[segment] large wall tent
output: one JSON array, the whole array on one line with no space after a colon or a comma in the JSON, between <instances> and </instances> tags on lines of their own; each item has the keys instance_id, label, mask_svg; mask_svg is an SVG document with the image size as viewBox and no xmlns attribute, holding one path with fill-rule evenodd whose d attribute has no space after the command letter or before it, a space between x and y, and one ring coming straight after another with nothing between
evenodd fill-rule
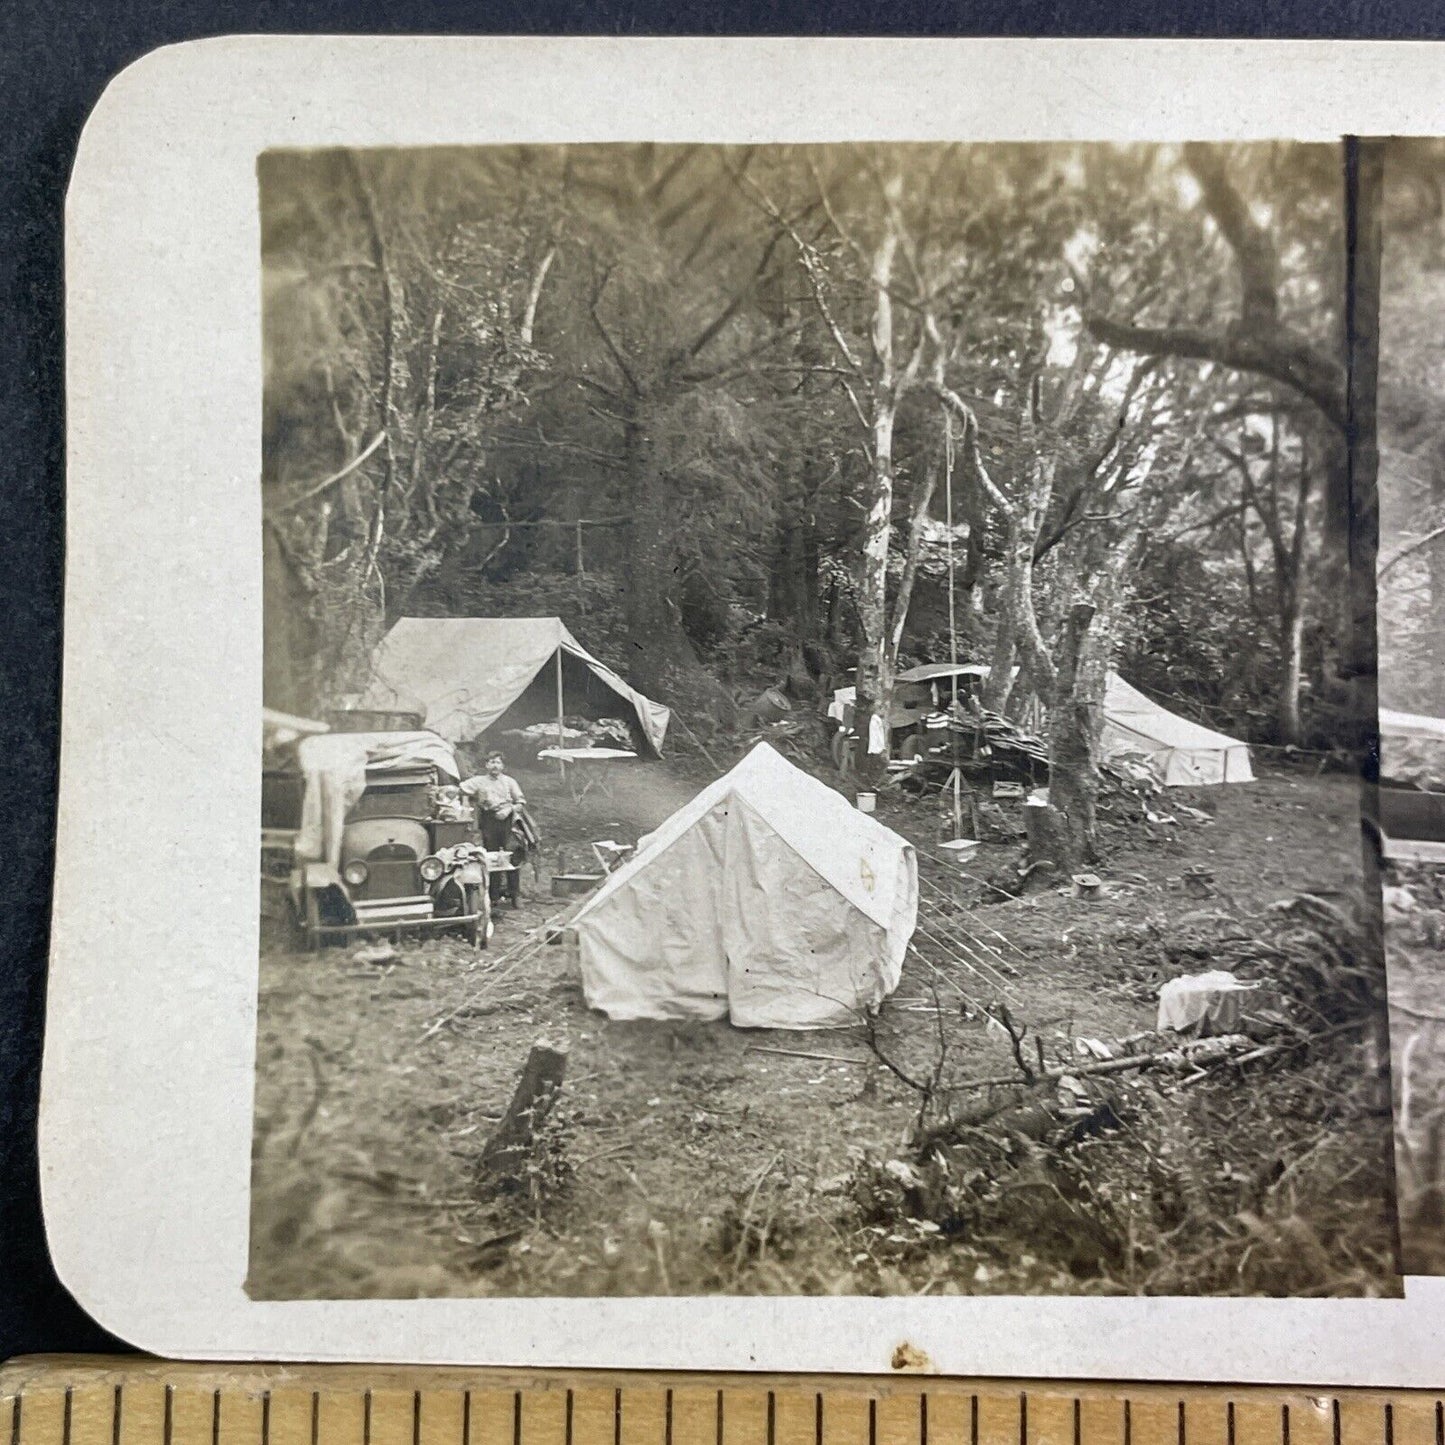
<instances>
[{"instance_id":1,"label":"large wall tent","mask_svg":"<svg viewBox=\"0 0 1445 1445\"><path fill-rule=\"evenodd\" d=\"M1101 749L1106 761L1129 754L1143 758L1158 781L1165 786L1193 786L1254 781L1248 744L1178 716L1129 685L1115 672L1107 677Z\"/></svg>"},{"instance_id":2,"label":"large wall tent","mask_svg":"<svg viewBox=\"0 0 1445 1445\"><path fill-rule=\"evenodd\" d=\"M426 726L452 742L470 741L499 723L512 728L558 717L560 694L564 711L595 716L621 715L634 725L638 743L646 752L660 753L670 717L670 709L645 697L583 648L559 618L400 618L386 635L373 662L371 682L358 701L361 708L421 711Z\"/></svg>"},{"instance_id":3,"label":"large wall tent","mask_svg":"<svg viewBox=\"0 0 1445 1445\"><path fill-rule=\"evenodd\" d=\"M853 1022L897 988L918 908L917 864L913 846L761 742L738 764L643 839L635 857L609 878L574 918L585 995L589 1005L616 1019L729 1019L737 1026L797 1029L831 1027Z\"/></svg>"},{"instance_id":4,"label":"large wall tent","mask_svg":"<svg viewBox=\"0 0 1445 1445\"><path fill-rule=\"evenodd\" d=\"M1399 711L1381 707L1379 711L1380 757L1380 776L1391 782L1408 784L1433 790L1445 790L1445 719Z\"/></svg>"},{"instance_id":5,"label":"large wall tent","mask_svg":"<svg viewBox=\"0 0 1445 1445\"><path fill-rule=\"evenodd\" d=\"M1380 759L1379 787L1366 794L1367 813L1378 832L1385 857L1406 861L1445 862L1445 719L1379 708Z\"/></svg>"}]
</instances>

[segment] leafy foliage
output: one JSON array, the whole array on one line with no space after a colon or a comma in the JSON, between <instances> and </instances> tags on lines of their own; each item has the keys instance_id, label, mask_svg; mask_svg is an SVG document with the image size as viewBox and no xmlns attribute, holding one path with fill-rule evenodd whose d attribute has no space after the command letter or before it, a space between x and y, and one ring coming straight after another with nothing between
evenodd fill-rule
<instances>
[{"instance_id":1,"label":"leafy foliage","mask_svg":"<svg viewBox=\"0 0 1445 1445\"><path fill-rule=\"evenodd\" d=\"M893 663L1005 655L998 624L1010 613L1006 518L967 461L958 413L946 424L939 386L973 417L979 460L1007 497L1023 498L1034 465L1050 470L1027 593L1046 649L1080 601L1096 608L1081 666L1089 689L1120 659L1142 685L1191 714L1262 740L1326 740L1340 708L1326 487L1300 488L1306 469L1329 470L1321 417L1278 381L1205 359L1100 343L1090 330L1105 311L1138 329L1218 329L1261 302L1255 260L1266 257L1274 321L1323 357L1339 344L1339 157L1329 148L1274 145L1215 149L1205 159L1170 147L597 147L275 154L261 162L267 367L263 475L267 527L268 693L280 705L317 708L355 683L383 629L401 613L557 611L631 675L675 696L783 683L797 695L818 691L878 642L864 560L876 490L880 299L888 303L891 505L882 520L883 582L898 628ZM1034 388L1051 423L1042 452L1028 418ZM1222 222L1232 195L1253 220L1243 239ZM876 264L886 251L891 279L880 291ZM1045 687L1029 666L1020 688Z\"/></svg>"}]
</instances>

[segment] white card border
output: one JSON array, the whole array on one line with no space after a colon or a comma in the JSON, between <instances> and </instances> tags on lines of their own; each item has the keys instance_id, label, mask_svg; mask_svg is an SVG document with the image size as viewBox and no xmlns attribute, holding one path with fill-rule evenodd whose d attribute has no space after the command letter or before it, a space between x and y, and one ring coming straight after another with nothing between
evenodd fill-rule
<instances>
[{"instance_id":1,"label":"white card border","mask_svg":"<svg viewBox=\"0 0 1445 1445\"><path fill-rule=\"evenodd\" d=\"M67 201L68 542L61 782L50 989L41 1114L42 1184L51 1249L65 1284L101 1323L141 1348L179 1357L671 1368L882 1371L905 1340L947 1373L1429 1386L1445 1378L1445 1280L1411 1280L1407 1301L944 1299L468 1300L258 1303L245 1296L256 970L260 655L260 292L254 161L266 147L640 139L716 141L1335 138L1342 134L1445 134L1445 51L1433 43L638 39L397 39L238 37L163 48L113 80L85 128Z\"/></svg>"}]
</instances>

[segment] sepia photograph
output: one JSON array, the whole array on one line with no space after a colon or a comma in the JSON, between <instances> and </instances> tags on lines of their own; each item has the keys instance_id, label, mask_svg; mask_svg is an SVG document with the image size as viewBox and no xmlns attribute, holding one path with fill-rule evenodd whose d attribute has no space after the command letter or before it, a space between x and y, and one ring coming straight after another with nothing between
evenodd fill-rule
<instances>
[{"instance_id":1,"label":"sepia photograph","mask_svg":"<svg viewBox=\"0 0 1445 1445\"><path fill-rule=\"evenodd\" d=\"M1445 1274L1445 1010L1439 1001L1445 936L1445 672L1445 429L1440 418L1445 389L1445 211L1445 148L1438 140L1396 139L1381 146L1382 190L1378 423L1380 454L1378 583L1380 744L1378 801L1370 820L1384 859L1383 897L1394 1050L1395 1111L1401 1243L1407 1274Z\"/></svg>"},{"instance_id":2,"label":"sepia photograph","mask_svg":"<svg viewBox=\"0 0 1445 1445\"><path fill-rule=\"evenodd\" d=\"M260 972L248 1291L253 1299L647 1295L1398 1295L1386 978L1360 832L1360 765L1373 730L1349 576L1345 157L1340 145L1225 145L598 145L267 152L258 162L264 316L264 745Z\"/></svg>"}]
</instances>

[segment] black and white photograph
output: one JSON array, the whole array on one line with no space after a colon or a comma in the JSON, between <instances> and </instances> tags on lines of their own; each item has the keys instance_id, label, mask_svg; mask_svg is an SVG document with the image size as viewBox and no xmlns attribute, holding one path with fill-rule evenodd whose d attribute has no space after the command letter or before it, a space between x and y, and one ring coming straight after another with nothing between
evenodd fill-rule
<instances>
[{"instance_id":1,"label":"black and white photograph","mask_svg":"<svg viewBox=\"0 0 1445 1445\"><path fill-rule=\"evenodd\" d=\"M253 1300L612 1295L1396 1295L1400 1292L1384 961L1361 833L1361 764L1374 728L1350 564L1346 154L1342 145L612 145L272 151L260 157L265 652L261 928L248 1290Z\"/></svg>"},{"instance_id":2,"label":"black and white photograph","mask_svg":"<svg viewBox=\"0 0 1445 1445\"><path fill-rule=\"evenodd\" d=\"M1382 177L1378 424L1380 453L1378 578L1380 771L1378 801L1369 818L1384 860L1383 901L1392 1018L1400 1226L1405 1271L1420 1275L1445 1273L1445 1011L1440 1002L1441 950L1445 943L1445 678L1441 646L1445 623L1445 438L1439 415L1445 391L1445 230L1442 226L1445 150L1438 140L1398 139L1380 146Z\"/></svg>"}]
</instances>

